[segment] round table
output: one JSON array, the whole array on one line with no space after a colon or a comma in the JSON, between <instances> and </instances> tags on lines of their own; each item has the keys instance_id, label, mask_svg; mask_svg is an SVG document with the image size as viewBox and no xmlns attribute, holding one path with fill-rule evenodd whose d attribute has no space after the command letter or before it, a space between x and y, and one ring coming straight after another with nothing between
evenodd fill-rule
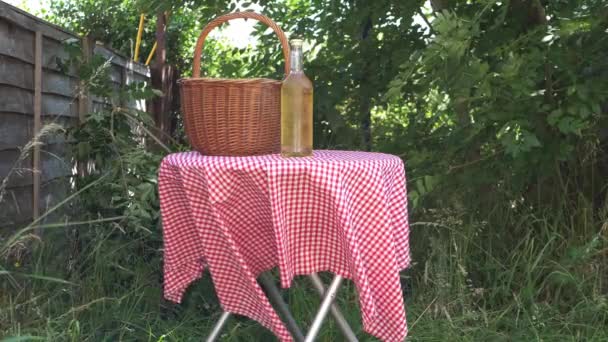
<instances>
[{"instance_id":1,"label":"round table","mask_svg":"<svg viewBox=\"0 0 608 342\"><path fill-rule=\"evenodd\" d=\"M278 266L282 287L289 287L294 276L328 271L353 281L358 293L364 330L380 339L388 341L402 341L407 334L406 318L399 274L410 262L405 170L402 160L395 156L380 153L318 150L309 158L284 158L279 155L240 157L204 156L195 151L168 155L162 162L158 178L164 241L164 295L168 299L179 303L189 284L200 277L205 268L209 269L220 303L226 312L244 315L256 320L271 330L282 340L288 341L292 338L255 279L263 272Z\"/></svg>"}]
</instances>

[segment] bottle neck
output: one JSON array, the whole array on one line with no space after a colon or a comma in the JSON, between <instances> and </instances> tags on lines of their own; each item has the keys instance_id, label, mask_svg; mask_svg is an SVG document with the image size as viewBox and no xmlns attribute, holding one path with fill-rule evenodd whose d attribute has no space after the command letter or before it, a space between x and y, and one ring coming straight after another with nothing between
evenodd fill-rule
<instances>
[{"instance_id":1,"label":"bottle neck","mask_svg":"<svg viewBox=\"0 0 608 342\"><path fill-rule=\"evenodd\" d=\"M292 46L291 48L290 59L290 65L291 71L292 73L297 72L302 72L303 70L303 56L302 47L300 46Z\"/></svg>"}]
</instances>

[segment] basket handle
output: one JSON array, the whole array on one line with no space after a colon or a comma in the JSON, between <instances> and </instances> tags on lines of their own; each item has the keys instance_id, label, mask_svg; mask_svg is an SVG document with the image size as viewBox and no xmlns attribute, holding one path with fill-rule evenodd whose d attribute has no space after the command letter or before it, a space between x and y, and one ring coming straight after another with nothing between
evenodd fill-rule
<instances>
[{"instance_id":1,"label":"basket handle","mask_svg":"<svg viewBox=\"0 0 608 342\"><path fill-rule=\"evenodd\" d=\"M197 42L194 55L193 68L193 78L197 78L200 77L201 56L205 40L209 33L215 28L225 22L235 19L253 19L262 22L271 28L279 38L282 48L285 61L285 75L289 74L290 68L289 44L287 38L282 30L278 26L278 25L269 18L260 14L252 12L236 12L223 15L216 18L207 24L202 31Z\"/></svg>"}]
</instances>

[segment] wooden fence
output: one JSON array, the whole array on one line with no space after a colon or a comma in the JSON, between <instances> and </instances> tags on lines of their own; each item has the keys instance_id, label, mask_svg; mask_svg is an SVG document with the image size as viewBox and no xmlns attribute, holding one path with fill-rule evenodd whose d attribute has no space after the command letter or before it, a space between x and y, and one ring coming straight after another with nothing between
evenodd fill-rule
<instances>
[{"instance_id":1,"label":"wooden fence","mask_svg":"<svg viewBox=\"0 0 608 342\"><path fill-rule=\"evenodd\" d=\"M89 96L81 91L81 81L74 70L63 70L58 62L69 57L65 47L66 41L78 42L86 55L99 54L111 61L111 77L115 88L134 82L149 82L150 72L146 66L136 63L99 44L71 33L0 1L0 190L4 189L4 197L0 201L0 228L26 224L66 197L71 190L72 178L75 173L74 163L70 157L65 139L62 134L56 134L44 140L43 145L33 147L27 158L20 165L15 164L22 152L22 148L48 123L55 123L67 128L76 125L89 112L96 110L105 103L104 99ZM145 103L130 103L125 105L145 111ZM11 177L6 177L12 171Z\"/></svg>"}]
</instances>

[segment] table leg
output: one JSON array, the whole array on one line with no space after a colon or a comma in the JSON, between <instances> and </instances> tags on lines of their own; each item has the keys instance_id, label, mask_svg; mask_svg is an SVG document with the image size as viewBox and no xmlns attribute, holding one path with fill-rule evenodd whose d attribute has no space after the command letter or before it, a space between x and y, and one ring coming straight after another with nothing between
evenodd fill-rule
<instances>
[{"instance_id":1,"label":"table leg","mask_svg":"<svg viewBox=\"0 0 608 342\"><path fill-rule=\"evenodd\" d=\"M332 281L327 291L326 291L320 307L310 328L306 337L305 342L313 342L320 330L322 324L325 319L336 296L337 291L342 282L343 278L337 274Z\"/></svg>"},{"instance_id":2,"label":"table leg","mask_svg":"<svg viewBox=\"0 0 608 342\"><path fill-rule=\"evenodd\" d=\"M355 334L346 320L340 311L336 303L332 303L330 307L330 312L335 320L338 327L343 334L347 341L352 342L359 342ZM321 279L318 274L314 273L308 276L309 277L320 296L323 297L326 291L325 287Z\"/></svg>"},{"instance_id":3,"label":"table leg","mask_svg":"<svg viewBox=\"0 0 608 342\"><path fill-rule=\"evenodd\" d=\"M213 342L217 340L217 339L220 335L228 320L228 319L231 315L231 313L224 311L220 317L220 318L213 328L213 329L209 336L207 337L206 342Z\"/></svg>"},{"instance_id":4,"label":"table leg","mask_svg":"<svg viewBox=\"0 0 608 342\"><path fill-rule=\"evenodd\" d=\"M304 341L304 336L298 325L295 320L288 308L287 304L284 302L279 290L275 284L274 280L270 274L266 273L262 273L259 278L260 281L268 293L268 297L277 311L282 315L288 329L296 342L300 342Z\"/></svg>"}]
</instances>

